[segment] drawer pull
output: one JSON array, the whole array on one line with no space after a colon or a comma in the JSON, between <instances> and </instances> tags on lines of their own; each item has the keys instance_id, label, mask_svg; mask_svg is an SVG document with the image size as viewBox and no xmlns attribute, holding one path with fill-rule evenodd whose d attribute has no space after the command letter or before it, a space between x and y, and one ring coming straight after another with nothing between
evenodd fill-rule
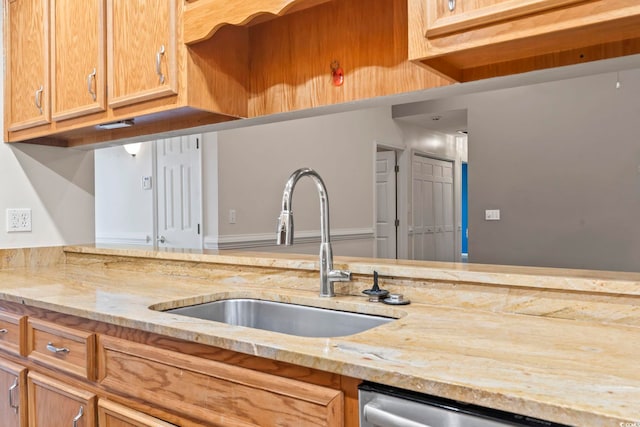
<instances>
[{"instance_id":1,"label":"drawer pull","mask_svg":"<svg viewBox=\"0 0 640 427\"><path fill-rule=\"evenodd\" d=\"M9 394L8 392L9 398L9 406L13 409L16 414L18 413L19 405L20 404L16 405L14 402L14 392L18 386L18 381L17 377L14 381L13 385L9 388Z\"/></svg>"},{"instance_id":2,"label":"drawer pull","mask_svg":"<svg viewBox=\"0 0 640 427\"><path fill-rule=\"evenodd\" d=\"M78 425L78 421L82 418L83 414L83 406L80 406L79 412L73 420L73 427L77 427Z\"/></svg>"},{"instance_id":3,"label":"drawer pull","mask_svg":"<svg viewBox=\"0 0 640 427\"><path fill-rule=\"evenodd\" d=\"M8 329L4 328L1 328L3 329L0 329L0 334L4 334L8 333Z\"/></svg>"},{"instance_id":4,"label":"drawer pull","mask_svg":"<svg viewBox=\"0 0 640 427\"><path fill-rule=\"evenodd\" d=\"M68 348L64 347L56 347L50 342L49 342L46 347L47 350L53 353L58 354L62 353L66 354L70 352L70 350Z\"/></svg>"}]
</instances>

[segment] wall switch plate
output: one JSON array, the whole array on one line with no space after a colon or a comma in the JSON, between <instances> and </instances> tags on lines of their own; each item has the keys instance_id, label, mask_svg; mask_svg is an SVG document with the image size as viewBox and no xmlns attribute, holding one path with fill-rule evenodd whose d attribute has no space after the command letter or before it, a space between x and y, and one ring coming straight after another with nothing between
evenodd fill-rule
<instances>
[{"instance_id":1,"label":"wall switch plate","mask_svg":"<svg viewBox=\"0 0 640 427\"><path fill-rule=\"evenodd\" d=\"M500 210L495 209L493 210L485 210L485 220L490 221L495 221L500 220Z\"/></svg>"},{"instance_id":2,"label":"wall switch plate","mask_svg":"<svg viewBox=\"0 0 640 427\"><path fill-rule=\"evenodd\" d=\"M145 190L150 190L152 187L152 177L150 176L143 176L142 179L142 189Z\"/></svg>"},{"instance_id":3,"label":"wall switch plate","mask_svg":"<svg viewBox=\"0 0 640 427\"><path fill-rule=\"evenodd\" d=\"M32 232L31 209L27 208L15 209L17 208L11 208L6 210L6 232Z\"/></svg>"},{"instance_id":4,"label":"wall switch plate","mask_svg":"<svg viewBox=\"0 0 640 427\"><path fill-rule=\"evenodd\" d=\"M236 222L236 210L234 209L230 209L229 211L228 220L229 224L235 224Z\"/></svg>"}]
</instances>

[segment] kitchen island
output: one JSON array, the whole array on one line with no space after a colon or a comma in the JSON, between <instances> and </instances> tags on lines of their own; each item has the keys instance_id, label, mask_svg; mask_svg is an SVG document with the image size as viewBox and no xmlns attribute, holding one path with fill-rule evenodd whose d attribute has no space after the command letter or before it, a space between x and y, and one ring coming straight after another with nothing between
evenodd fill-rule
<instances>
[{"instance_id":1,"label":"kitchen island","mask_svg":"<svg viewBox=\"0 0 640 427\"><path fill-rule=\"evenodd\" d=\"M5 250L0 272L0 307L17 313L22 306L45 313L52 312L142 332L350 378L374 382L576 426L615 426L640 423L640 371L637 367L640 337L640 274L557 269L347 258L335 258L336 265L353 271L353 281L336 284L336 298L318 298L317 256L222 252L159 251L77 246L37 251ZM395 317L395 321L352 336L329 338L300 337L212 322L166 313L161 310L229 298L255 298ZM381 286L412 299L409 306L390 306L369 302L360 292L370 287L373 270L379 271ZM104 372L98 372L93 380L100 383ZM347 401L345 411L352 407Z\"/></svg>"}]
</instances>

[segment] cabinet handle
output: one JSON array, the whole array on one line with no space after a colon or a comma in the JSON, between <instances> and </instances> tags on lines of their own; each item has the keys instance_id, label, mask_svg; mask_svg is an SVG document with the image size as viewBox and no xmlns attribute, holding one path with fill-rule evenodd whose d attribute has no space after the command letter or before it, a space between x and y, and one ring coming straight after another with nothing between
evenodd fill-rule
<instances>
[{"instance_id":1,"label":"cabinet handle","mask_svg":"<svg viewBox=\"0 0 640 427\"><path fill-rule=\"evenodd\" d=\"M160 50L157 52L156 57L156 72L159 77L159 80L160 84L164 84L165 80L165 76L162 72L161 65L161 60L165 53L165 46L161 44Z\"/></svg>"},{"instance_id":2,"label":"cabinet handle","mask_svg":"<svg viewBox=\"0 0 640 427\"><path fill-rule=\"evenodd\" d=\"M9 388L9 394L8 392L9 398L9 406L13 409L16 414L18 413L19 403L17 406L14 402L14 397L13 399L14 391L17 389L18 385L18 379L16 378L15 377L13 385Z\"/></svg>"},{"instance_id":3,"label":"cabinet handle","mask_svg":"<svg viewBox=\"0 0 640 427\"><path fill-rule=\"evenodd\" d=\"M456 6L456 0L448 0L448 8L450 12L453 12L455 10Z\"/></svg>"},{"instance_id":4,"label":"cabinet handle","mask_svg":"<svg viewBox=\"0 0 640 427\"><path fill-rule=\"evenodd\" d=\"M73 420L73 427L77 427L78 425L78 421L82 418L83 414L83 406L80 406L79 412L78 413Z\"/></svg>"},{"instance_id":5,"label":"cabinet handle","mask_svg":"<svg viewBox=\"0 0 640 427\"><path fill-rule=\"evenodd\" d=\"M42 94L44 89L42 85L41 85L39 89L35 91L35 105L38 109L41 115L43 113L42 104Z\"/></svg>"},{"instance_id":6,"label":"cabinet handle","mask_svg":"<svg viewBox=\"0 0 640 427\"><path fill-rule=\"evenodd\" d=\"M97 96L95 91L93 91L93 82L95 81L96 73L96 69L94 68L92 72L88 75L87 80L87 88L89 93L94 101L96 101Z\"/></svg>"},{"instance_id":7,"label":"cabinet handle","mask_svg":"<svg viewBox=\"0 0 640 427\"><path fill-rule=\"evenodd\" d=\"M0 329L0 334L4 334L8 333L8 329L4 328L1 328L3 329Z\"/></svg>"},{"instance_id":8,"label":"cabinet handle","mask_svg":"<svg viewBox=\"0 0 640 427\"><path fill-rule=\"evenodd\" d=\"M70 351L68 348L64 347L56 347L50 342L49 342L46 347L47 350L53 353L59 354L60 353L64 353L66 354L70 352Z\"/></svg>"}]
</instances>

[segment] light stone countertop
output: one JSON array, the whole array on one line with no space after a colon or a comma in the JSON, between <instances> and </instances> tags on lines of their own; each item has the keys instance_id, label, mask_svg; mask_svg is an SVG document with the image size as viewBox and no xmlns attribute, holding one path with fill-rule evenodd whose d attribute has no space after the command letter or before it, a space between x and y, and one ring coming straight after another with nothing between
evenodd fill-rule
<instances>
[{"instance_id":1,"label":"light stone countertop","mask_svg":"<svg viewBox=\"0 0 640 427\"><path fill-rule=\"evenodd\" d=\"M0 298L73 315L156 333L453 399L577 426L640 426L640 327L549 318L434 305L414 302L408 306L397 307L368 303L364 297L352 296L320 299L314 291L286 287L296 276L269 272L282 287L265 286L264 274L253 271L234 270L233 265L273 267L307 270L316 268L312 257L288 255L258 257L247 253L207 254L105 249L74 247L67 250L80 253L211 263L206 279L154 273L146 270L135 271L135 263L123 268L92 268L81 265L64 264L26 269L20 268L0 270ZM206 321L150 310L151 305L161 309L231 297L251 297L393 316L399 320L352 336L336 338L305 338ZM570 289L587 288L594 292L624 292L632 297L639 293L637 274L571 272L548 269L518 269L510 267L423 264L407 262L379 262L338 258L337 264L343 263L359 274L369 274L371 265L389 274L462 280L522 283L532 287L550 287L554 279Z\"/></svg>"}]
</instances>

